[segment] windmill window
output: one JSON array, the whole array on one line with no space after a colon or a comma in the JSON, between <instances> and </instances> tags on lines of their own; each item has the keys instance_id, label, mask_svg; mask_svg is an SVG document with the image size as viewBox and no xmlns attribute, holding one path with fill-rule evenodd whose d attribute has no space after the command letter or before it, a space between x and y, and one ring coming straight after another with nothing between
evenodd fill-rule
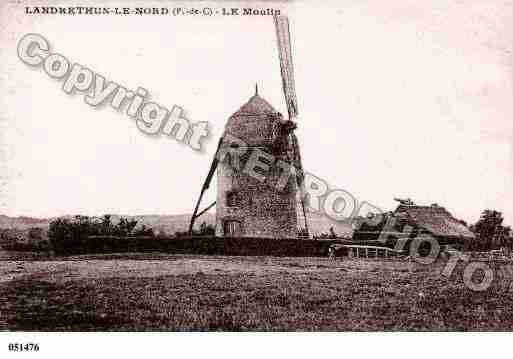
<instances>
[{"instance_id":1,"label":"windmill window","mask_svg":"<svg viewBox=\"0 0 513 359\"><path fill-rule=\"evenodd\" d=\"M234 207L238 205L239 205L239 197L237 192L229 192L227 195L227 206L230 207Z\"/></svg>"}]
</instances>

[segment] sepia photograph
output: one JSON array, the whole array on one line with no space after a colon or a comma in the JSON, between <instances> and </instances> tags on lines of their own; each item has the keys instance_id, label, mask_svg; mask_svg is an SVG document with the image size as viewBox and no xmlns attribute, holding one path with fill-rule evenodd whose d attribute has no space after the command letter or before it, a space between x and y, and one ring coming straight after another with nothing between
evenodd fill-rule
<instances>
[{"instance_id":1,"label":"sepia photograph","mask_svg":"<svg viewBox=\"0 0 513 359\"><path fill-rule=\"evenodd\" d=\"M185 349L174 355L196 357L209 355L207 342L226 349L210 349L220 355L235 341L239 348L275 346L299 351L306 338L324 350L308 352L309 356L359 355L362 349L345 349L354 338L359 348L378 338L373 349L402 346L402 339L420 333L449 346L453 337L477 346L476 338L513 331L513 0L355 1L279 1L7 0L0 2L0 302L1 352L9 356L19 352L57 353L53 339L70 337L69 346L85 337L97 351L101 340L117 340L142 348L144 340L163 346L152 354L167 354L164 343L181 342ZM269 349L270 357L294 355Z\"/></svg>"}]
</instances>

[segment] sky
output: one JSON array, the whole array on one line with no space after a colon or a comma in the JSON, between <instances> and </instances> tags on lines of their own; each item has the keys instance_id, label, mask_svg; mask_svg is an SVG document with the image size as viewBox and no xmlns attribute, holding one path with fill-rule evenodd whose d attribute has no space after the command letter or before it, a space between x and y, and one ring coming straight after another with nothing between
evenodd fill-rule
<instances>
[{"instance_id":1,"label":"sky","mask_svg":"<svg viewBox=\"0 0 513 359\"><path fill-rule=\"evenodd\" d=\"M191 212L228 117L253 95L256 82L260 95L281 112L286 114L272 17L91 16L25 15L23 5L45 5L45 1L22 3L7 1L0 4L0 214L46 217L70 214L100 215L106 213L133 214L178 214ZM290 16L299 115L297 132L305 170L327 181L332 188L342 189L386 211L395 209L394 197L408 197L420 204L438 203L468 222L475 222L486 207L502 211L507 223L513 224L513 7L512 1L417 1L397 0L388 2L366 1L309 2L267 2L253 7L280 8ZM62 82L52 79L40 68L30 68L16 56L17 42L27 33L40 33L50 42L52 50L132 90L142 86L151 94L151 100L169 108L176 104L184 109L193 122L208 121L212 135L204 141L204 151L198 152L170 137L144 135L130 117L109 107L94 108L84 103L83 94L68 95L62 91ZM187 7L243 7L248 3L212 2L186 2ZM81 3L90 6L141 6L142 2L88 1ZM144 2L144 6L180 6L180 2ZM207 195L205 204L215 199L215 184Z\"/></svg>"}]
</instances>

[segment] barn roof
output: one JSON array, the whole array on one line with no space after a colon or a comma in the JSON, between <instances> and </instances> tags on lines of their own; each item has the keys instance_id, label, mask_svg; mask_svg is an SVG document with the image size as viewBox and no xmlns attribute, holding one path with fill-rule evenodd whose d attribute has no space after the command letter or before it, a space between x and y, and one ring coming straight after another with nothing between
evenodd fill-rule
<instances>
[{"instance_id":1,"label":"barn roof","mask_svg":"<svg viewBox=\"0 0 513 359\"><path fill-rule=\"evenodd\" d=\"M401 204L398 207L395 212L396 215L404 215L415 224L427 230L434 235L444 237L457 237L470 239L475 238L475 235L468 229L466 225L454 217L443 207L437 205L425 206Z\"/></svg>"},{"instance_id":2,"label":"barn roof","mask_svg":"<svg viewBox=\"0 0 513 359\"><path fill-rule=\"evenodd\" d=\"M277 112L267 101L262 98L257 94L250 98L248 102L246 103L235 113L231 116L250 115L274 114Z\"/></svg>"}]
</instances>

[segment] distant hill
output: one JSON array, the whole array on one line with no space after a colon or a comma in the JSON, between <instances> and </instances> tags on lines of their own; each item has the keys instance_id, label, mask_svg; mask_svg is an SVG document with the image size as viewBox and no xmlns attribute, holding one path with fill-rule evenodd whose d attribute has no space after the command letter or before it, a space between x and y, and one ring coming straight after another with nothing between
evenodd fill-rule
<instances>
[{"instance_id":1,"label":"distant hill","mask_svg":"<svg viewBox=\"0 0 513 359\"><path fill-rule=\"evenodd\" d=\"M139 225L143 224L159 232L163 231L167 234L173 234L178 231L183 232L188 230L190 218L191 214L181 214L177 215L140 215L136 216L112 215L112 221L117 222L120 217L137 219ZM309 220L310 232L313 234L328 233L331 226L337 235L342 235L346 236L352 234L352 229L351 225L348 221L340 222L335 221L323 215L314 213L308 214ZM58 217L50 218L14 217L0 215L0 229L16 228L23 230L34 227L48 229L50 221ZM208 224L215 224L215 213L206 213L197 220L197 227L204 221ZM62 216L62 218L71 218L74 216Z\"/></svg>"},{"instance_id":2,"label":"distant hill","mask_svg":"<svg viewBox=\"0 0 513 359\"><path fill-rule=\"evenodd\" d=\"M27 217L23 216L17 217L11 217L3 215L0 215L0 229L6 229L17 228L22 230L27 229L34 227L44 228L48 228L51 219L46 219Z\"/></svg>"},{"instance_id":3,"label":"distant hill","mask_svg":"<svg viewBox=\"0 0 513 359\"><path fill-rule=\"evenodd\" d=\"M336 221L324 215L316 213L308 213L308 222L310 227L310 231L312 234L329 233L329 230L332 226L334 231L338 236L352 236L353 230L350 220Z\"/></svg>"},{"instance_id":4,"label":"distant hill","mask_svg":"<svg viewBox=\"0 0 513 359\"><path fill-rule=\"evenodd\" d=\"M190 218L190 215L186 214L180 215L140 215L136 216L122 215L112 215L112 220L114 223L118 222L120 217L138 220L138 226L143 224L154 229L156 231L163 231L169 234L173 234L178 231L184 231L188 230ZM22 230L34 227L48 229L50 222L59 217L45 218L34 218L22 216L20 217L11 217L3 215L0 215L0 229L9 229L16 228ZM197 224L198 226L204 221L208 224L214 224L215 220L215 214L206 213L201 217ZM66 216L62 216L59 218L73 218L73 215L67 215Z\"/></svg>"}]
</instances>

